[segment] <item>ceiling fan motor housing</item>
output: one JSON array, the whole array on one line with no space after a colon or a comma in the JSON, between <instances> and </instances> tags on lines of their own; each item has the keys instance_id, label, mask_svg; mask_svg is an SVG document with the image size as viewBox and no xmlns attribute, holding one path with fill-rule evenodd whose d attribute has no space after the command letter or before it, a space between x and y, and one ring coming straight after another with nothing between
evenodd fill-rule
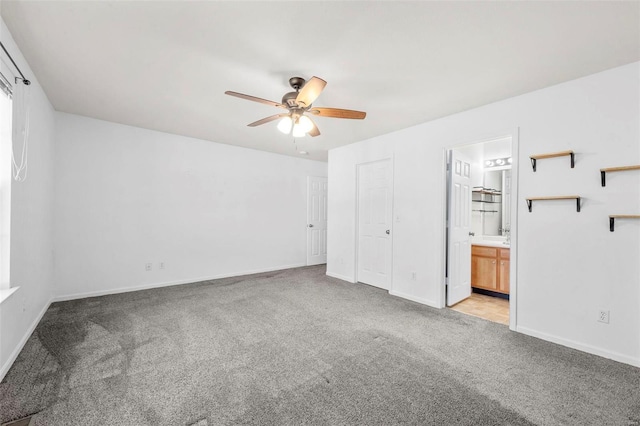
<instances>
[{"instance_id":1,"label":"ceiling fan motor housing","mask_svg":"<svg viewBox=\"0 0 640 426\"><path fill-rule=\"evenodd\" d=\"M303 77L292 77L288 80L290 85L296 92L290 92L285 94L282 99L282 104L288 106L289 108L293 108L299 106L296 100L298 95L298 91L305 85L306 81Z\"/></svg>"},{"instance_id":2,"label":"ceiling fan motor housing","mask_svg":"<svg viewBox=\"0 0 640 426\"><path fill-rule=\"evenodd\" d=\"M282 104L287 106L289 107L293 107L297 106L297 102L296 101L298 94L298 92L289 92L284 95L282 99Z\"/></svg>"}]
</instances>

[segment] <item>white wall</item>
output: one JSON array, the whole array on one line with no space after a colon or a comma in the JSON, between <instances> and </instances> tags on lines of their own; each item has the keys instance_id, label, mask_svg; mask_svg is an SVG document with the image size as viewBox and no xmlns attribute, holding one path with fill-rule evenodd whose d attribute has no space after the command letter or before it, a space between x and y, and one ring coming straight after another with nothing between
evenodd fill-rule
<instances>
[{"instance_id":1,"label":"white wall","mask_svg":"<svg viewBox=\"0 0 640 426\"><path fill-rule=\"evenodd\" d=\"M600 187L599 168L640 163L640 62L618 68L330 151L329 156L329 185L328 274L351 281L355 280L355 172L357 163L388 157L394 158L393 293L437 307L443 304L444 246L445 148L512 134L519 145L518 166L518 229L512 230L519 255L517 269L517 307L516 330L635 365L640 365L640 221L619 221L613 234L608 231L608 215L614 213L640 213L640 171L611 174L606 188ZM537 202L529 214L524 199L529 196L573 194L584 196L581 214L571 201ZM537 173L532 172L528 155L572 149L577 153L575 169L570 169L568 157L539 161ZM611 324L597 323L596 318L599 309L611 310ZM417 280L412 281L410 271L417 271Z\"/></svg>"},{"instance_id":2,"label":"white wall","mask_svg":"<svg viewBox=\"0 0 640 426\"><path fill-rule=\"evenodd\" d=\"M20 52L3 21L0 24L0 39L27 78L32 82L30 89L30 120L28 170L28 179L23 182L12 182L11 221L11 285L21 287L0 304L0 380L5 374L51 301L53 286L53 255L54 141L54 111L40 85Z\"/></svg>"},{"instance_id":3,"label":"white wall","mask_svg":"<svg viewBox=\"0 0 640 426\"><path fill-rule=\"evenodd\" d=\"M58 300L160 285L306 265L306 176L327 176L327 164L116 124L64 113L56 113L56 191L55 218L56 258L55 281ZM145 263L152 263L152 271L145 271ZM164 262L165 269L159 269L159 262Z\"/></svg>"}]
</instances>

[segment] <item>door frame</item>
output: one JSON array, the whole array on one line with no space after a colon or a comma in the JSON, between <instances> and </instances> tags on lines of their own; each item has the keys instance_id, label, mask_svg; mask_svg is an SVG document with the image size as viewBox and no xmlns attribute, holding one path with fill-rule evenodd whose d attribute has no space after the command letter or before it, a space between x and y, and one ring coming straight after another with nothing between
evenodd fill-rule
<instances>
[{"instance_id":1,"label":"door frame","mask_svg":"<svg viewBox=\"0 0 640 426\"><path fill-rule=\"evenodd\" d=\"M446 298L447 256L448 233L447 214L447 178L448 151L466 146L493 141L510 137L511 141L512 166L511 181L512 186L511 201L510 270L509 319L509 329L513 331L517 330L518 281L517 277L518 263L518 220L519 174L519 126L509 131L497 132L494 136L478 138L471 141L447 145L443 150L443 196L442 223L444 224L442 240L443 244L443 257L442 282L440 298L441 307L446 307Z\"/></svg>"},{"instance_id":2,"label":"door frame","mask_svg":"<svg viewBox=\"0 0 640 426\"><path fill-rule=\"evenodd\" d=\"M393 155L388 157L382 158L355 164L355 194L356 198L355 219L355 228L354 279L355 284L359 282L358 272L359 270L359 238L360 222L359 218L360 208L359 194L360 186L360 167L363 166L379 162L388 160L391 168L390 174L391 178L390 186L391 210L391 214L392 222L390 238L391 240L391 253L389 279L389 285L388 292L392 292L393 288L393 251L394 231L393 227L394 207L394 159Z\"/></svg>"}]
</instances>

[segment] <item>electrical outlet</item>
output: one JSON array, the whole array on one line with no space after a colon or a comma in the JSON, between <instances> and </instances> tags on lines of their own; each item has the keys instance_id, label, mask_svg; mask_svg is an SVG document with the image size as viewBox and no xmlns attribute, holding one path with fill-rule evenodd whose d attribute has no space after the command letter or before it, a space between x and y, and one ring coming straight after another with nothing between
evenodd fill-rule
<instances>
[{"instance_id":1,"label":"electrical outlet","mask_svg":"<svg viewBox=\"0 0 640 426\"><path fill-rule=\"evenodd\" d=\"M159 269L163 270L164 268L165 270L165 263L163 262L159 262Z\"/></svg>"},{"instance_id":2,"label":"electrical outlet","mask_svg":"<svg viewBox=\"0 0 640 426\"><path fill-rule=\"evenodd\" d=\"M411 274L411 277L414 282L417 278L417 274L414 270Z\"/></svg>"},{"instance_id":3,"label":"electrical outlet","mask_svg":"<svg viewBox=\"0 0 640 426\"><path fill-rule=\"evenodd\" d=\"M152 263L146 263L145 266L145 270L147 271L151 271L152 269Z\"/></svg>"},{"instance_id":4,"label":"electrical outlet","mask_svg":"<svg viewBox=\"0 0 640 426\"><path fill-rule=\"evenodd\" d=\"M602 323L609 324L610 316L610 311L608 310L599 310L598 312L598 316L597 321Z\"/></svg>"}]
</instances>

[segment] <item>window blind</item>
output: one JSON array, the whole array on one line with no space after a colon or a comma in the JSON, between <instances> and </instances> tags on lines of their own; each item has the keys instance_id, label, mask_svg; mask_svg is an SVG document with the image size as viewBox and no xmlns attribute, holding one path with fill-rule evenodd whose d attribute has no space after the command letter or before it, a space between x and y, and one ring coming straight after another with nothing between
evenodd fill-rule
<instances>
[{"instance_id":1,"label":"window blind","mask_svg":"<svg viewBox=\"0 0 640 426\"><path fill-rule=\"evenodd\" d=\"M0 91L4 93L6 96L11 97L12 93L12 86L9 81L5 76L5 75L0 72Z\"/></svg>"}]
</instances>

